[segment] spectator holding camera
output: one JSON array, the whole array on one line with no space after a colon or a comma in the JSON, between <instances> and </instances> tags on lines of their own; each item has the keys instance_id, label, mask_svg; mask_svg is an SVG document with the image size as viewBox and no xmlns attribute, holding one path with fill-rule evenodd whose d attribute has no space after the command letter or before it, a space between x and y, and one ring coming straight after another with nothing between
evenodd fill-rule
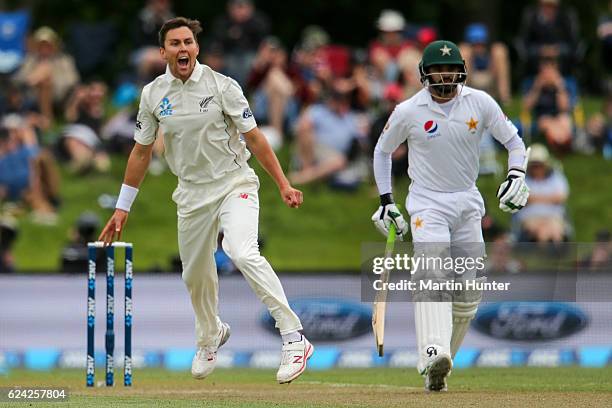
<instances>
[{"instance_id":1,"label":"spectator holding camera","mask_svg":"<svg viewBox=\"0 0 612 408\"><path fill-rule=\"evenodd\" d=\"M105 113L105 108L104 104L106 96L107 88L103 82L94 81L89 84L81 85L76 88L69 100L65 112L65 118L69 124L64 128L60 144L62 150L69 160L72 171L76 173L83 173L93 168L102 172L108 171L110 167L110 160L102 145L100 134Z\"/></svg>"},{"instance_id":2,"label":"spectator holding camera","mask_svg":"<svg viewBox=\"0 0 612 408\"><path fill-rule=\"evenodd\" d=\"M546 58L541 61L538 73L524 97L523 102L524 109L532 114L538 132L544 136L549 147L556 151L567 151L571 148L572 138L571 100L566 83L560 73L556 59L552 58Z\"/></svg>"}]
</instances>

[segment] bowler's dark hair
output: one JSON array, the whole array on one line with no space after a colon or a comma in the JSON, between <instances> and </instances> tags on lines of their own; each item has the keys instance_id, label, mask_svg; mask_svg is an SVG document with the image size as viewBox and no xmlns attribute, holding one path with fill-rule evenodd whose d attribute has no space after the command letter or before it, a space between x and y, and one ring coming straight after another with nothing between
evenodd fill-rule
<instances>
[{"instance_id":1,"label":"bowler's dark hair","mask_svg":"<svg viewBox=\"0 0 612 408\"><path fill-rule=\"evenodd\" d=\"M158 35L158 39L160 47L164 47L166 35L169 30L175 29L181 27L188 27L192 32L197 42L197 35L202 32L202 28L201 24L198 20L194 20L183 17L176 17L166 21L161 28Z\"/></svg>"}]
</instances>

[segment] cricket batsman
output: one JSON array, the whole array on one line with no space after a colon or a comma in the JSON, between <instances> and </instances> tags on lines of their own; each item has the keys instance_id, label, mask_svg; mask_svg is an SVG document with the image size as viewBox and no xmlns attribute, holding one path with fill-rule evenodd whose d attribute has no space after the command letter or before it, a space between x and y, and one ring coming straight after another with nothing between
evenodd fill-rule
<instances>
[{"instance_id":1,"label":"cricket batsman","mask_svg":"<svg viewBox=\"0 0 612 408\"><path fill-rule=\"evenodd\" d=\"M277 373L278 383L289 383L302 374L315 348L301 333L301 322L289 305L279 279L266 259L260 255L258 245L259 179L247 162L252 152L277 185L282 199L289 207L298 208L303 202L302 192L292 187L285 176L276 157L256 123L243 92L237 82L198 62L199 47L196 36L202 31L199 21L178 17L165 22L159 33L160 54L167 63L166 72L144 87L142 91L134 138L136 143L129 157L123 183L114 213L98 238L108 244L120 236L151 160L153 144L159 130L164 135L165 155L170 169L178 178L178 185L172 196L177 206L179 251L183 267L182 277L189 292L196 319L195 327L198 349L192 363L193 378L202 379L213 373L217 360L217 351L230 337L230 326L219 319L218 312L218 277L214 258L219 230L224 231L223 248L243 275L275 320L283 341L280 367Z\"/></svg>"},{"instance_id":2,"label":"cricket batsman","mask_svg":"<svg viewBox=\"0 0 612 408\"><path fill-rule=\"evenodd\" d=\"M455 43L443 40L430 43L425 49L419 67L421 82L424 88L411 98L397 105L379 139L374 151L373 164L376 183L380 194L380 206L371 219L385 236L393 223L400 240L408 231L408 225L395 204L392 194L391 173L391 155L400 144L407 140L409 165L408 172L411 182L406 204L415 251L419 245L427 251L437 247L429 243L443 243L448 247L477 245L480 256L484 256L484 244L480 222L485 212L483 200L475 184L479 168L479 145L482 135L487 131L508 150L508 174L498 190L499 206L503 211L513 213L524 207L530 192L525 182L526 148L514 126L491 96L484 92L464 85L467 78L466 65ZM413 293L418 356L417 370L425 377L425 388L429 391L442 391L447 389L446 379L452 368L452 360L460 346L482 298L482 292L474 290L465 293L442 296L434 302L423 293Z\"/></svg>"}]
</instances>

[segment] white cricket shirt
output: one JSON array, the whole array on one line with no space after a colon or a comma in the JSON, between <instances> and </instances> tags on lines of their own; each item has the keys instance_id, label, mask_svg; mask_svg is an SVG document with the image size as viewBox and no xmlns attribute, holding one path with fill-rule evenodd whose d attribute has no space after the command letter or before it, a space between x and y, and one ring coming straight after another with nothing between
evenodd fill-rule
<instances>
[{"instance_id":1,"label":"white cricket shirt","mask_svg":"<svg viewBox=\"0 0 612 408\"><path fill-rule=\"evenodd\" d=\"M171 171L182 181L195 184L204 184L219 180L230 173L249 169L247 162L250 155L239 135L249 131L257 126L242 90L236 81L196 62L193 73L185 83L172 75L169 69L143 88L134 138L139 144L148 145L154 142L159 127L164 136L165 156Z\"/></svg>"},{"instance_id":2,"label":"white cricket shirt","mask_svg":"<svg viewBox=\"0 0 612 408\"><path fill-rule=\"evenodd\" d=\"M413 183L431 190L443 192L465 191L473 187L478 176L479 164L479 144L484 131L488 131L504 145L517 134L517 129L505 115L495 100L485 92L464 86L461 93L456 97L448 115L443 110L437 102L433 101L428 90L423 89L411 98L396 106L377 144L377 149L390 155L402 142L407 140L409 164L408 173Z\"/></svg>"}]
</instances>

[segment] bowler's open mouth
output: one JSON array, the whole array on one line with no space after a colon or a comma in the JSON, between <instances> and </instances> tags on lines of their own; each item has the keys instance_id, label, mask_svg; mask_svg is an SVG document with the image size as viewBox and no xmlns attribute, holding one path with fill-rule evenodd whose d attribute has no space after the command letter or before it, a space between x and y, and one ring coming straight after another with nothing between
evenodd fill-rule
<instances>
[{"instance_id":1,"label":"bowler's open mouth","mask_svg":"<svg viewBox=\"0 0 612 408\"><path fill-rule=\"evenodd\" d=\"M185 56L180 56L177 61L179 66L182 67L188 67L189 63L189 57Z\"/></svg>"}]
</instances>

